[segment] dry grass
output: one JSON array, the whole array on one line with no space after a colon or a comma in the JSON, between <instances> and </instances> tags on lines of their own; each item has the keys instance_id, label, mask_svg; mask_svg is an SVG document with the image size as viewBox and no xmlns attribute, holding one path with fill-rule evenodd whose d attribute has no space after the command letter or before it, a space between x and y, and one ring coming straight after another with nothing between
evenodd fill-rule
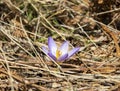
<instances>
[{"instance_id":1,"label":"dry grass","mask_svg":"<svg viewBox=\"0 0 120 91\"><path fill-rule=\"evenodd\" d=\"M59 0L1 0L0 3L0 64L0 91L120 91L120 30L120 13L119 15L120 9L120 0ZM47 39L51 35L59 45L64 41L69 41L71 49L72 48L80 45L80 51L75 55L69 59L61 63L56 62L43 53L41 46L47 46Z\"/></svg>"}]
</instances>

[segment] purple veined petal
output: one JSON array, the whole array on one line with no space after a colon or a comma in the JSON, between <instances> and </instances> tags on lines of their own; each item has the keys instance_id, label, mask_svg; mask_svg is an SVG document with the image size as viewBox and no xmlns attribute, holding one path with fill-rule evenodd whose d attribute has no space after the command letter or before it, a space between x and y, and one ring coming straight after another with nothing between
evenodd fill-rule
<instances>
[{"instance_id":1,"label":"purple veined petal","mask_svg":"<svg viewBox=\"0 0 120 91\"><path fill-rule=\"evenodd\" d=\"M68 54L66 54L62 55L61 57L59 57L57 61L64 61L68 56Z\"/></svg>"},{"instance_id":2,"label":"purple veined petal","mask_svg":"<svg viewBox=\"0 0 120 91\"><path fill-rule=\"evenodd\" d=\"M48 54L48 51L46 47L42 46L42 49L45 54Z\"/></svg>"},{"instance_id":3,"label":"purple veined petal","mask_svg":"<svg viewBox=\"0 0 120 91\"><path fill-rule=\"evenodd\" d=\"M60 50L62 53L63 56L65 54L69 52L68 51L69 46L68 45L68 41L66 41L61 45Z\"/></svg>"},{"instance_id":4,"label":"purple veined petal","mask_svg":"<svg viewBox=\"0 0 120 91\"><path fill-rule=\"evenodd\" d=\"M56 54L57 47L55 42L52 37L49 37L48 40L48 46L50 51L53 55L57 55Z\"/></svg>"},{"instance_id":5,"label":"purple veined petal","mask_svg":"<svg viewBox=\"0 0 120 91\"><path fill-rule=\"evenodd\" d=\"M50 51L48 54L55 62L57 59Z\"/></svg>"},{"instance_id":6,"label":"purple veined petal","mask_svg":"<svg viewBox=\"0 0 120 91\"><path fill-rule=\"evenodd\" d=\"M75 53L79 51L80 48L78 47L73 49L68 53L68 58L75 54Z\"/></svg>"}]
</instances>

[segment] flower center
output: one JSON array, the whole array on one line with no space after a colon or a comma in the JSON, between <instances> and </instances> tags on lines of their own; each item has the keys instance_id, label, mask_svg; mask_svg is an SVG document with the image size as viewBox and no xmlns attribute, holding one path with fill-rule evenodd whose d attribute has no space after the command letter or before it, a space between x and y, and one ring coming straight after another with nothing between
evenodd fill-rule
<instances>
[{"instance_id":1,"label":"flower center","mask_svg":"<svg viewBox=\"0 0 120 91\"><path fill-rule=\"evenodd\" d=\"M56 52L56 58L58 59L61 55L62 54L60 50L57 49Z\"/></svg>"}]
</instances>

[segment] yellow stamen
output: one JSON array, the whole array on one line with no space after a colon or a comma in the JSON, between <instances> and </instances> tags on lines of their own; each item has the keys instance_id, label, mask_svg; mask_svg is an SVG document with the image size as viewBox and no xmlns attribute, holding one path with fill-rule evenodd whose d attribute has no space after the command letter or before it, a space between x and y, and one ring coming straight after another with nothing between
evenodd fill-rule
<instances>
[{"instance_id":1,"label":"yellow stamen","mask_svg":"<svg viewBox=\"0 0 120 91\"><path fill-rule=\"evenodd\" d=\"M61 55L62 54L60 50L57 49L56 52L56 58L58 59Z\"/></svg>"}]
</instances>

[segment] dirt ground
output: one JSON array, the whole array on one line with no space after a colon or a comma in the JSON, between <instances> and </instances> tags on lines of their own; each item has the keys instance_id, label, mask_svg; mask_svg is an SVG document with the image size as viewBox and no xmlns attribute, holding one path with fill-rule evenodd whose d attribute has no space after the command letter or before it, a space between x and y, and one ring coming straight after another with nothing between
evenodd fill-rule
<instances>
[{"instance_id":1,"label":"dirt ground","mask_svg":"<svg viewBox=\"0 0 120 91\"><path fill-rule=\"evenodd\" d=\"M0 0L0 91L120 91L120 0ZM52 60L49 56L44 53L41 47L44 46L48 46L47 40L50 36L54 39L57 45L61 45L65 41L69 41L69 48L71 49L75 47L80 47L80 51L68 59L61 62Z\"/></svg>"}]
</instances>

